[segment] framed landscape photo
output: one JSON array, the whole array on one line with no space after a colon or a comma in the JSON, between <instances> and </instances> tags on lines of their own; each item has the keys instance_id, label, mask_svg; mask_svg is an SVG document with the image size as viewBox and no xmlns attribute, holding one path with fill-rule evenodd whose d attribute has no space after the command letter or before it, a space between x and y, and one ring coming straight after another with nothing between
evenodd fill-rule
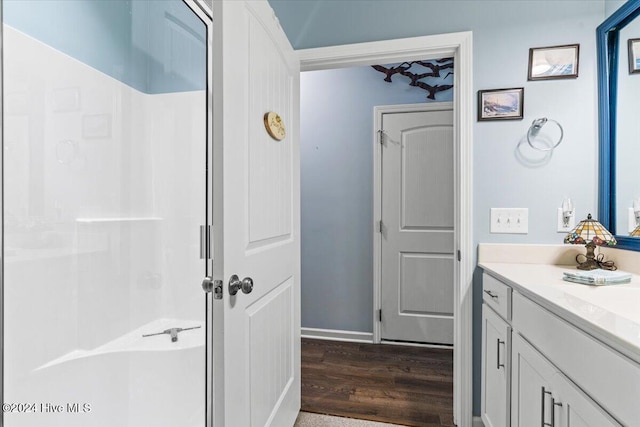
<instances>
[{"instance_id":1,"label":"framed landscape photo","mask_svg":"<svg viewBox=\"0 0 640 427\"><path fill-rule=\"evenodd\" d=\"M524 88L510 88L504 89L482 90L478 91L478 121L507 120L519 120L523 119Z\"/></svg>"},{"instance_id":2,"label":"framed landscape photo","mask_svg":"<svg viewBox=\"0 0 640 427\"><path fill-rule=\"evenodd\" d=\"M636 73L640 73L640 37L635 39L629 39L628 42L629 64L629 73L632 74Z\"/></svg>"},{"instance_id":3,"label":"framed landscape photo","mask_svg":"<svg viewBox=\"0 0 640 427\"><path fill-rule=\"evenodd\" d=\"M531 48L529 52L528 81L558 79L577 78L579 65L579 44L566 45L536 48Z\"/></svg>"}]
</instances>

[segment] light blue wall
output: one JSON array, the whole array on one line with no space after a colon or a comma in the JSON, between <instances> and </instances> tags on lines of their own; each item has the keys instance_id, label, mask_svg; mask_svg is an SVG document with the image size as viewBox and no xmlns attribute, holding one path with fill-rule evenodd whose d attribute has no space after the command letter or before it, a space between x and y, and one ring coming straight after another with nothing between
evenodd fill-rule
<instances>
[{"instance_id":1,"label":"light blue wall","mask_svg":"<svg viewBox=\"0 0 640 427\"><path fill-rule=\"evenodd\" d=\"M597 115L595 27L605 18L605 2L600 0L588 1L407 1L303 1L269 0L295 49L472 30L474 39L474 89L525 87L525 119L521 121L474 123L474 242L547 243L561 243L564 235L556 233L556 211L565 195L573 199L578 218L597 211ZM528 48L570 43L581 43L579 79L536 82L527 82ZM546 156L521 144L532 119L544 116L561 121L565 131L565 140L553 154ZM529 232L526 236L489 234L489 211L491 207L529 207ZM480 378L481 275L477 271L474 277L474 413L479 414ZM316 312L323 312L327 320L335 316L333 307L321 298L313 301ZM324 294L329 295L346 284L341 281L324 284ZM325 230L328 240L340 241L331 237L332 230ZM303 305L303 312L310 307Z\"/></svg>"},{"instance_id":2,"label":"light blue wall","mask_svg":"<svg viewBox=\"0 0 640 427\"><path fill-rule=\"evenodd\" d=\"M372 332L373 280L373 106L429 102L426 91L408 85L409 78L398 75L394 76L391 83L383 81L385 75L367 66L343 69L306 72L301 74L301 177L302 279L302 327ZM453 90L436 93L436 101L451 101ZM447 80L437 79L450 85L453 77L449 76Z\"/></svg>"},{"instance_id":3,"label":"light blue wall","mask_svg":"<svg viewBox=\"0 0 640 427\"><path fill-rule=\"evenodd\" d=\"M606 0L605 3L605 17L608 17L627 1L625 0Z\"/></svg>"},{"instance_id":4,"label":"light blue wall","mask_svg":"<svg viewBox=\"0 0 640 427\"><path fill-rule=\"evenodd\" d=\"M74 0L3 0L3 22L24 33L144 93L159 93L202 90L206 85L206 60L205 51L206 27L181 0L120 0L116 1ZM169 26L186 37L169 37ZM173 50L167 43L184 43Z\"/></svg>"}]
</instances>

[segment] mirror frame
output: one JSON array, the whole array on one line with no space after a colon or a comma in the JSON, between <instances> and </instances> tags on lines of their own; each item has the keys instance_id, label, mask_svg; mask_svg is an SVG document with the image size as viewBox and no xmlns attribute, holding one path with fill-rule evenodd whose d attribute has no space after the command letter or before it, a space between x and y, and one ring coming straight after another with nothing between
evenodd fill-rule
<instances>
[{"instance_id":1,"label":"mirror frame","mask_svg":"<svg viewBox=\"0 0 640 427\"><path fill-rule=\"evenodd\" d=\"M598 62L599 136L599 221L616 236L618 248L640 251L640 239L618 234L615 226L616 210L616 158L615 154L616 142L616 128L618 65L618 60L621 52L619 44L619 31L640 14L640 0L628 0L596 29Z\"/></svg>"}]
</instances>

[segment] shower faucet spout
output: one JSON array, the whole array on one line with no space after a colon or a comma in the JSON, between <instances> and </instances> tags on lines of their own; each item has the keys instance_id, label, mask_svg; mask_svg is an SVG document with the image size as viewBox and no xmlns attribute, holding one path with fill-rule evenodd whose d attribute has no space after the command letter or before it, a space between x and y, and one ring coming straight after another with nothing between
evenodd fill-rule
<instances>
[{"instance_id":1,"label":"shower faucet spout","mask_svg":"<svg viewBox=\"0 0 640 427\"><path fill-rule=\"evenodd\" d=\"M172 343L173 342L177 342L178 340L178 334L183 331L197 329L201 328L201 326L194 326L196 327L180 328L172 328L164 330L165 331L155 333L147 334L142 335L142 337L147 337L161 335L165 334L170 335Z\"/></svg>"}]
</instances>

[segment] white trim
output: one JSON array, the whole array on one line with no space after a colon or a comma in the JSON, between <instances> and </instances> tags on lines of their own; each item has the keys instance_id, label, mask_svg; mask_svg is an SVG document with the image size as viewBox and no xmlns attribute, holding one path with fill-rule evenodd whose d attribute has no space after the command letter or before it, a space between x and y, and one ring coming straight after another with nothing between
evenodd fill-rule
<instances>
[{"instance_id":1,"label":"white trim","mask_svg":"<svg viewBox=\"0 0 640 427\"><path fill-rule=\"evenodd\" d=\"M214 113L214 73L214 57L214 34L217 30L212 20L212 12L210 7L201 0L183 0L186 5L203 23L206 27L206 55L207 83L206 106L207 110L206 131L207 158L205 159L207 169L206 178L207 190L206 199L208 216L205 220L207 224L213 224L213 218L211 208L215 195L212 187L209 183L218 181L210 171L216 171L213 167L214 155L214 123L216 119ZM216 331L206 335L206 367L205 390L205 405L206 409L205 422L206 427L223 426L220 417L225 411L218 408L222 401L216 398L220 393L221 385L220 381L216 381L215 370L224 368L220 355L221 347L218 343ZM207 293L205 299L205 318L207 331L214 331L214 316L218 315L212 305L213 297L211 293ZM205 276L212 276L213 262L205 259ZM153 220L157 218L136 218L136 220ZM123 219L118 217L118 221ZM107 219L103 221L111 221Z\"/></svg>"},{"instance_id":2,"label":"white trim","mask_svg":"<svg viewBox=\"0 0 640 427\"><path fill-rule=\"evenodd\" d=\"M474 268L473 257L473 161L473 70L472 35L469 31L460 41L455 56L456 71L454 85L454 118L456 122L455 131L458 151L455 156L458 162L460 182L456 184L457 197L454 199L461 204L456 209L456 244L462 255L457 273L454 300L456 304L454 308L454 422L461 427L471 426L473 407L473 330L472 321L473 299L473 272Z\"/></svg>"},{"instance_id":3,"label":"white trim","mask_svg":"<svg viewBox=\"0 0 640 427\"><path fill-rule=\"evenodd\" d=\"M472 193L473 159L472 150L473 128L473 103L472 32L467 32L440 35L298 50L301 71L308 71L390 63L423 59L429 59L454 56L456 71L454 75L454 106L456 173L461 178L455 183L456 197L455 249L462 252L462 260L455 271L454 310L454 423L460 427L472 427L472 276L473 272Z\"/></svg>"},{"instance_id":4,"label":"white trim","mask_svg":"<svg viewBox=\"0 0 640 427\"><path fill-rule=\"evenodd\" d=\"M475 427L484 427L484 424L481 418L482 417L478 417L474 416L473 418L473 422L472 426Z\"/></svg>"},{"instance_id":5,"label":"white trim","mask_svg":"<svg viewBox=\"0 0 640 427\"><path fill-rule=\"evenodd\" d=\"M301 338L320 339L334 341L356 342L367 343L373 343L373 334L369 332L364 332L350 331L326 329L309 328L301 327Z\"/></svg>"},{"instance_id":6,"label":"white trim","mask_svg":"<svg viewBox=\"0 0 640 427\"><path fill-rule=\"evenodd\" d=\"M191 2L196 4L209 19L210 21L213 17L212 6L209 4L204 0L182 0L188 3Z\"/></svg>"},{"instance_id":7,"label":"white trim","mask_svg":"<svg viewBox=\"0 0 640 427\"><path fill-rule=\"evenodd\" d=\"M453 110L453 102L432 102L430 103L404 104L380 106L375 106L373 111L374 115L373 126L374 143L373 168L374 173L373 190L373 219L374 217L373 260L373 337L374 343L381 343L381 323L379 319L378 312L381 308L382 288L381 280L382 256L382 235L379 231L378 226L383 211L382 202L382 145L379 141L380 136L379 132L382 128L382 117L384 114L418 112L424 112L442 110Z\"/></svg>"},{"instance_id":8,"label":"white trim","mask_svg":"<svg viewBox=\"0 0 640 427\"><path fill-rule=\"evenodd\" d=\"M317 48L297 50L301 64L301 72L328 69L333 69L357 66L417 60L433 59L453 56L454 52L466 41L471 42L471 32L462 32L437 35L352 44Z\"/></svg>"}]
</instances>

